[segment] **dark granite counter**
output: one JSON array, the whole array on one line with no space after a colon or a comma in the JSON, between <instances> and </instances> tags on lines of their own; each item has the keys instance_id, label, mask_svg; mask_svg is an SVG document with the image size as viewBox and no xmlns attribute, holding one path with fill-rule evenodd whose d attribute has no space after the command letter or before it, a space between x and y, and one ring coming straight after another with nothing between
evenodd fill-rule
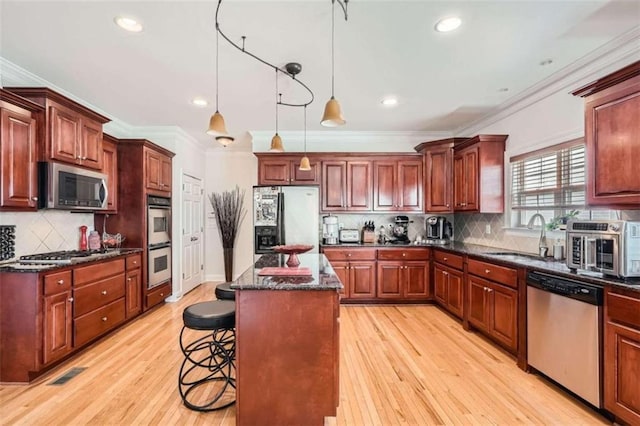
<instances>
[{"instance_id":1,"label":"dark granite counter","mask_svg":"<svg viewBox=\"0 0 640 426\"><path fill-rule=\"evenodd\" d=\"M144 250L140 248L122 248L120 249L115 249L93 254L89 256L74 258L72 263L64 264L22 264L17 261L0 264L0 273L7 272L35 273L42 272L49 272L54 270L61 269L88 263L102 261L107 259L116 258L121 256L125 256L136 253L140 253Z\"/></svg>"},{"instance_id":2,"label":"dark granite counter","mask_svg":"<svg viewBox=\"0 0 640 426\"><path fill-rule=\"evenodd\" d=\"M231 288L238 290L335 290L344 288L342 284L335 273L326 257L322 254L312 253L314 254L299 254L300 268L307 268L311 269L311 275L291 276L258 275L264 267L286 267L286 261L289 255L275 254L254 255L254 264L243 273L238 279L231 283Z\"/></svg>"}]
</instances>

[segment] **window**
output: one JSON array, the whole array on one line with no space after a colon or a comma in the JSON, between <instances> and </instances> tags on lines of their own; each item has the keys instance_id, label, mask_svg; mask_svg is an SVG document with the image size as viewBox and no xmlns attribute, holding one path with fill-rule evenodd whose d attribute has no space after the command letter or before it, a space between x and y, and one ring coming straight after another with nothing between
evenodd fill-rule
<instances>
[{"instance_id":1,"label":"window","mask_svg":"<svg viewBox=\"0 0 640 426\"><path fill-rule=\"evenodd\" d=\"M532 216L536 213L542 214L548 224L553 218L566 215L573 210L579 210L578 219L611 219L616 218L617 211L605 210L595 210L591 211L585 209L585 146L582 138L511 158L512 196L511 202L512 226L517 227L525 227Z\"/></svg>"}]
</instances>

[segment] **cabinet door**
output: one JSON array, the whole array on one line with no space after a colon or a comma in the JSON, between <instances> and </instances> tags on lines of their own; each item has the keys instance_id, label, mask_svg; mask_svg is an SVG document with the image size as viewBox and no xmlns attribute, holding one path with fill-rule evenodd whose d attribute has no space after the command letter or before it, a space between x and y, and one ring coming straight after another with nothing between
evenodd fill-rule
<instances>
[{"instance_id":1,"label":"cabinet door","mask_svg":"<svg viewBox=\"0 0 640 426\"><path fill-rule=\"evenodd\" d=\"M465 197L465 176L464 157L461 155L455 155L453 162L454 180L454 192L453 196L454 200L454 210L458 211L463 209L464 205Z\"/></svg>"},{"instance_id":2,"label":"cabinet door","mask_svg":"<svg viewBox=\"0 0 640 426\"><path fill-rule=\"evenodd\" d=\"M407 261L404 265L405 284L404 288L403 297L407 299L425 299L429 297L429 261Z\"/></svg>"},{"instance_id":3,"label":"cabinet door","mask_svg":"<svg viewBox=\"0 0 640 426\"><path fill-rule=\"evenodd\" d=\"M606 409L629 424L640 424L640 383L638 379L640 375L640 330L618 324L608 320L605 325L604 384L604 404Z\"/></svg>"},{"instance_id":4,"label":"cabinet door","mask_svg":"<svg viewBox=\"0 0 640 426\"><path fill-rule=\"evenodd\" d=\"M376 261L370 261L368 262L351 262L349 266L350 272L350 290L349 297L353 299L373 299L376 295Z\"/></svg>"},{"instance_id":5,"label":"cabinet door","mask_svg":"<svg viewBox=\"0 0 640 426\"><path fill-rule=\"evenodd\" d=\"M111 212L117 212L118 184L117 153L117 146L115 143L105 140L102 145L103 149L103 165L102 172L107 175L107 184L108 194L107 209Z\"/></svg>"},{"instance_id":6,"label":"cabinet door","mask_svg":"<svg viewBox=\"0 0 640 426\"><path fill-rule=\"evenodd\" d=\"M31 210L36 210L36 189L37 185L36 164L36 149L35 140L36 122L29 113L23 114L0 107L0 127L1 131L0 140L1 177L0 198L0 207L15 208Z\"/></svg>"},{"instance_id":7,"label":"cabinet door","mask_svg":"<svg viewBox=\"0 0 640 426\"><path fill-rule=\"evenodd\" d=\"M629 208L640 208L640 181L634 162L628 159L640 159L640 127L637 120L640 115L640 76L636 76L613 87L593 95L586 99L585 108L585 135L587 166L586 192L588 205L602 206L613 205L629 205Z\"/></svg>"},{"instance_id":8,"label":"cabinet door","mask_svg":"<svg viewBox=\"0 0 640 426\"><path fill-rule=\"evenodd\" d=\"M344 298L350 298L350 290L349 292L350 285L349 262L337 261L331 261L331 265L335 273L343 286L339 293Z\"/></svg>"},{"instance_id":9,"label":"cabinet door","mask_svg":"<svg viewBox=\"0 0 640 426\"><path fill-rule=\"evenodd\" d=\"M126 304L126 318L129 319L141 313L142 309L142 300L141 277L141 273L140 269L136 269L127 272L125 281L126 287L126 292L125 296Z\"/></svg>"},{"instance_id":10,"label":"cabinet door","mask_svg":"<svg viewBox=\"0 0 640 426\"><path fill-rule=\"evenodd\" d=\"M477 278L472 276L468 276L469 306L469 322L480 329L487 331L489 331L488 318L488 288L483 280Z\"/></svg>"},{"instance_id":11,"label":"cabinet door","mask_svg":"<svg viewBox=\"0 0 640 426\"><path fill-rule=\"evenodd\" d=\"M445 308L447 304L448 294L448 272L442 267L436 263L434 265L434 297L437 303Z\"/></svg>"},{"instance_id":12,"label":"cabinet door","mask_svg":"<svg viewBox=\"0 0 640 426\"><path fill-rule=\"evenodd\" d=\"M160 157L161 161L160 180L160 184L161 190L167 192L171 192L172 184L172 159L166 156L162 155Z\"/></svg>"},{"instance_id":13,"label":"cabinet door","mask_svg":"<svg viewBox=\"0 0 640 426\"><path fill-rule=\"evenodd\" d=\"M300 160L292 161L290 163L291 170L290 175L292 178L291 183L301 185L320 184L320 162L317 160L310 159L310 164L311 170L306 171L304 170L300 170Z\"/></svg>"},{"instance_id":14,"label":"cabinet door","mask_svg":"<svg viewBox=\"0 0 640 426\"><path fill-rule=\"evenodd\" d=\"M398 162L398 186L396 191L397 197L398 210L403 211L423 211L423 169L421 160L402 160Z\"/></svg>"},{"instance_id":15,"label":"cabinet door","mask_svg":"<svg viewBox=\"0 0 640 426\"><path fill-rule=\"evenodd\" d=\"M72 304L71 291L66 291L44 297L44 334L43 363L47 364L60 358L70 352L72 348Z\"/></svg>"},{"instance_id":16,"label":"cabinet door","mask_svg":"<svg viewBox=\"0 0 640 426\"><path fill-rule=\"evenodd\" d=\"M460 318L463 316L463 273L454 269L447 269L448 275L448 281L447 304L449 311Z\"/></svg>"},{"instance_id":17,"label":"cabinet door","mask_svg":"<svg viewBox=\"0 0 640 426\"><path fill-rule=\"evenodd\" d=\"M402 296L402 284L404 279L403 268L403 262L395 261L378 261L377 268L377 297L384 299L400 299Z\"/></svg>"},{"instance_id":18,"label":"cabinet door","mask_svg":"<svg viewBox=\"0 0 640 426\"><path fill-rule=\"evenodd\" d=\"M470 211L479 209L478 202L478 187L479 183L478 181L479 177L478 170L478 147L465 151L464 156L464 171L465 175L464 180L464 204L462 210Z\"/></svg>"},{"instance_id":19,"label":"cabinet door","mask_svg":"<svg viewBox=\"0 0 640 426\"><path fill-rule=\"evenodd\" d=\"M79 115L73 111L60 106L50 106L50 117L49 115L51 130L50 136L51 138L51 147L50 158L73 164L79 164L81 160L80 144L81 132L81 125Z\"/></svg>"},{"instance_id":20,"label":"cabinet door","mask_svg":"<svg viewBox=\"0 0 640 426\"><path fill-rule=\"evenodd\" d=\"M259 184L264 185L288 185L291 179L290 174L291 162L287 159L266 159L260 161L259 168Z\"/></svg>"},{"instance_id":21,"label":"cabinet door","mask_svg":"<svg viewBox=\"0 0 640 426\"><path fill-rule=\"evenodd\" d=\"M371 162L367 161L347 161L347 208L351 211L370 211L372 208L371 198L372 186L372 177Z\"/></svg>"},{"instance_id":22,"label":"cabinet door","mask_svg":"<svg viewBox=\"0 0 640 426\"><path fill-rule=\"evenodd\" d=\"M374 161L374 182L373 186L374 196L374 210L381 211L395 211L399 209L398 201L396 193L398 187L397 174L398 161Z\"/></svg>"},{"instance_id":23,"label":"cabinet door","mask_svg":"<svg viewBox=\"0 0 640 426\"><path fill-rule=\"evenodd\" d=\"M81 119L81 134L79 154L81 158L80 164L84 166L99 170L102 169L102 153L103 155L102 140L103 136L102 129L102 124L88 119Z\"/></svg>"},{"instance_id":24,"label":"cabinet door","mask_svg":"<svg viewBox=\"0 0 640 426\"><path fill-rule=\"evenodd\" d=\"M346 161L322 161L322 211L341 211L346 210L346 192L347 190Z\"/></svg>"},{"instance_id":25,"label":"cabinet door","mask_svg":"<svg viewBox=\"0 0 640 426\"><path fill-rule=\"evenodd\" d=\"M161 159L158 153L151 151L145 151L145 185L147 189L161 190L161 178L160 176L162 167L161 163Z\"/></svg>"},{"instance_id":26,"label":"cabinet door","mask_svg":"<svg viewBox=\"0 0 640 426\"><path fill-rule=\"evenodd\" d=\"M515 290L495 284L495 285L488 286L492 308L490 318L490 334L508 347L515 350L517 349L517 306L518 294Z\"/></svg>"},{"instance_id":27,"label":"cabinet door","mask_svg":"<svg viewBox=\"0 0 640 426\"><path fill-rule=\"evenodd\" d=\"M425 194L425 212L452 212L453 210L451 199L452 197L452 183L453 175L452 173L453 151L450 147L439 150L426 151L426 183L424 188Z\"/></svg>"}]
</instances>

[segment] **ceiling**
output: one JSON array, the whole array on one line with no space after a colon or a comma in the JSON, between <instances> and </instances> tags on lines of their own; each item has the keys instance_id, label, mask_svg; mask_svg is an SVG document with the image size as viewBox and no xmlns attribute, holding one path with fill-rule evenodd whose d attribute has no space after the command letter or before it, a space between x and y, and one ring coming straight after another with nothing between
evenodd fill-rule
<instances>
[{"instance_id":1,"label":"ceiling","mask_svg":"<svg viewBox=\"0 0 640 426\"><path fill-rule=\"evenodd\" d=\"M476 120L538 82L558 72L595 49L640 25L640 1L632 0L396 1L350 0L348 22L336 6L335 95L340 102L347 124L339 129L351 131L453 131ZM0 1L0 56L133 126L178 126L200 141L211 140L204 132L215 106L215 1ZM224 0L220 12L220 27L237 44L246 35L246 49L280 68L292 61L301 63L303 69L298 78L310 87L316 99L308 108L308 131L324 130L319 123L324 106L331 94L331 0L255 1ZM221 38L219 68L219 107L232 134L248 130L272 132L275 128L275 71L236 50ZM303 130L303 108L280 107L280 130ZM305 102L309 95L285 75L278 80L284 102ZM139 33L127 33L113 23L115 15L130 15L142 21L145 29ZM449 34L433 31L438 18L456 14L463 20L462 26ZM386 95L395 95L400 103L394 108L383 107L380 102ZM198 95L210 101L207 108L197 108L189 102ZM550 65L539 65L550 58Z\"/></svg>"}]
</instances>

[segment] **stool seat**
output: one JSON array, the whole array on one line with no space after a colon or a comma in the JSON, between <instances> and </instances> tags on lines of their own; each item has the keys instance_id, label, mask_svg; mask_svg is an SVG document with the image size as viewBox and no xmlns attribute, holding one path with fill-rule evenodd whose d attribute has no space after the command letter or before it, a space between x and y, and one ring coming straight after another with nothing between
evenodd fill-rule
<instances>
[{"instance_id":1,"label":"stool seat","mask_svg":"<svg viewBox=\"0 0 640 426\"><path fill-rule=\"evenodd\" d=\"M232 283L224 283L216 286L215 291L216 298L219 300L235 300L235 290L230 287Z\"/></svg>"},{"instance_id":2,"label":"stool seat","mask_svg":"<svg viewBox=\"0 0 640 426\"><path fill-rule=\"evenodd\" d=\"M224 300L202 302L191 305L184 309L183 314L183 321L185 327L198 330L213 330L221 328L233 328L235 325L235 302Z\"/></svg>"}]
</instances>

